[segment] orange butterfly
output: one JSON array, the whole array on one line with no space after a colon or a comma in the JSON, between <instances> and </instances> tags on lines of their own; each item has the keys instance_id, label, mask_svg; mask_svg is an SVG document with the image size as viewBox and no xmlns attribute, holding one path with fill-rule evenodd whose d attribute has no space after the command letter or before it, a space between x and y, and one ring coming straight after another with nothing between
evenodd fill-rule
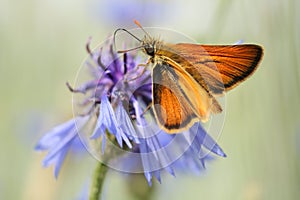
<instances>
[{"instance_id":1,"label":"orange butterfly","mask_svg":"<svg viewBox=\"0 0 300 200\"><path fill-rule=\"evenodd\" d=\"M141 42L141 46L146 54L150 56L149 62L154 64L152 72L152 88L153 98L152 103L154 112L157 122L162 129L168 133L179 133L189 128L197 121L207 121L211 113L215 114L223 111L216 98L217 97L232 89L242 82L251 75L252 75L261 59L263 54L263 50L261 46L252 44L232 45L204 45L184 43L174 44L166 44L161 41L153 39L142 27L136 20L135 24L143 30L146 34L142 40L139 39L126 30L122 29L129 33Z\"/></svg>"}]
</instances>

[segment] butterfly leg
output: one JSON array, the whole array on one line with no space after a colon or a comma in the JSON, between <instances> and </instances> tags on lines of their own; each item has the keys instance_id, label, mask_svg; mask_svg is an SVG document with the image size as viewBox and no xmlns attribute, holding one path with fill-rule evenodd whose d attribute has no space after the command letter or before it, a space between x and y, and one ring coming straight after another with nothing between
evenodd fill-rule
<instances>
[{"instance_id":1,"label":"butterfly leg","mask_svg":"<svg viewBox=\"0 0 300 200\"><path fill-rule=\"evenodd\" d=\"M143 116L149 109L150 111L150 109L152 105L151 102L144 110L142 114L140 115Z\"/></svg>"},{"instance_id":2,"label":"butterfly leg","mask_svg":"<svg viewBox=\"0 0 300 200\"><path fill-rule=\"evenodd\" d=\"M151 108L152 104L150 103L143 111L140 115L141 116L145 115L147 111L149 111ZM131 116L135 119L136 119L136 116Z\"/></svg>"},{"instance_id":3,"label":"butterfly leg","mask_svg":"<svg viewBox=\"0 0 300 200\"><path fill-rule=\"evenodd\" d=\"M142 70L136 77L132 78L129 80L127 81L132 81L137 79L141 77L144 73L146 70L148 65L150 64L151 60L150 59L146 62L148 63L141 63L136 66L136 70L137 72L140 68L144 68Z\"/></svg>"}]
</instances>

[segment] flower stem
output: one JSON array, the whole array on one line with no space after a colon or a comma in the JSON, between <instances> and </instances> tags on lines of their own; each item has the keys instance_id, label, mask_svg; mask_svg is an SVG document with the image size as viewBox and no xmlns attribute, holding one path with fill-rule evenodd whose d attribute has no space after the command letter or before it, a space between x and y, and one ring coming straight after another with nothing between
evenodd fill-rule
<instances>
[{"instance_id":1,"label":"flower stem","mask_svg":"<svg viewBox=\"0 0 300 200\"><path fill-rule=\"evenodd\" d=\"M102 189L103 185L106 174L108 170L108 167L102 163L101 162L97 162L97 164L96 168L94 172L92 183L90 190L89 200L99 200L100 195L101 197Z\"/></svg>"}]
</instances>

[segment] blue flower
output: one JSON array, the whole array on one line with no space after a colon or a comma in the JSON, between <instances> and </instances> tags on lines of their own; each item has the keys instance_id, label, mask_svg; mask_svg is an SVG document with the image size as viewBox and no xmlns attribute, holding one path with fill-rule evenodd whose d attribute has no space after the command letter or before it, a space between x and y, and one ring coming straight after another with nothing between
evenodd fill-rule
<instances>
[{"instance_id":1,"label":"blue flower","mask_svg":"<svg viewBox=\"0 0 300 200\"><path fill-rule=\"evenodd\" d=\"M97 1L95 5L93 5L93 9L99 17L101 19L107 19L105 20L100 20L109 25L114 24L114 25L123 26L127 23L132 21L133 19L137 19L143 21L143 24L148 24L153 23L159 21L167 15L168 7L171 2L159 1L160 2L147 0L142 1L136 0L125 0L121 1L113 0L105 0L103 1ZM130 25L132 24L127 24Z\"/></svg>"},{"instance_id":2,"label":"blue flower","mask_svg":"<svg viewBox=\"0 0 300 200\"><path fill-rule=\"evenodd\" d=\"M127 136L124 131L125 131L127 127L125 126L124 125L122 130L121 124L119 124L115 115L115 113L106 95L102 95L104 96L101 98L100 111L99 118L98 118L96 127L94 132L91 137L91 139L95 139L99 137L102 137L102 153L104 153L105 145L105 136L103 136L106 132L106 130L115 135L117 141L121 148L122 146L122 141L126 141L125 142L129 148L133 148L130 142L129 143L128 135L132 132L128 132ZM124 120L126 123L126 117L129 118L127 117L129 116L124 116ZM132 128L130 128L134 130L132 126L132 124L130 124ZM123 119L118 119L121 120Z\"/></svg>"},{"instance_id":3,"label":"blue flower","mask_svg":"<svg viewBox=\"0 0 300 200\"><path fill-rule=\"evenodd\" d=\"M120 169L125 172L143 172L150 186L151 185L153 176L161 183L161 172L165 170L170 174L175 176L175 171L192 171L199 174L205 167L205 162L213 158L212 153L224 157L226 156L220 147L206 132L200 123L196 123L188 130L182 133L173 135L168 134L159 128L152 113L147 111L147 106L152 104L152 95L151 72L137 67L141 63L145 63L147 59L140 57L134 53L126 53L121 56L114 52L111 41L97 51L92 52L87 43L87 48L90 58L84 65L89 68L92 79L73 89L68 83L69 88L72 92L84 95L84 99L81 105L87 108L87 113L77 116L73 119L55 128L49 132L41 139L36 147L37 150L48 151L43 163L44 166L55 165L55 175L56 178L67 153L79 139L78 134L93 117L96 116L96 122L94 128L88 135L88 140L101 142L96 145L101 145L101 150L97 153L106 154L107 139L115 141L119 148L123 149L123 153L119 155L120 161L124 163L124 168ZM113 167L111 163L107 163L108 166ZM110 149L110 153L114 150Z\"/></svg>"},{"instance_id":4,"label":"blue flower","mask_svg":"<svg viewBox=\"0 0 300 200\"><path fill-rule=\"evenodd\" d=\"M168 134L161 130L158 130L157 133L153 133L159 128L152 128L147 126L147 122L141 114L141 109L138 105L138 103L135 99L134 107L137 113L137 121L140 126L141 124L140 133L143 135L141 141L138 152L141 154L141 160L145 176L150 186L153 175L160 183L161 181L160 172L164 169L172 175L175 176L174 169L179 169L181 171L189 171L189 169L199 174L205 167L205 161L213 158L208 154L210 151L222 157L226 157L226 155L216 142L208 135L199 122L194 124L187 132L179 134L173 135ZM173 146L166 148L164 148L172 142L174 142ZM178 152L178 148L186 148L184 149L179 149L179 154L171 155L175 152Z\"/></svg>"},{"instance_id":5,"label":"blue flower","mask_svg":"<svg viewBox=\"0 0 300 200\"><path fill-rule=\"evenodd\" d=\"M47 167L54 164L54 176L57 178L63 162L65 158L68 151L82 151L84 148L77 134L77 130L82 128L87 121L89 117L87 116L83 117L78 117L70 120L62 124L55 127L44 135L39 141L35 147L35 151L43 151L48 150L48 154L46 156L43 161L43 167Z\"/></svg>"},{"instance_id":6,"label":"blue flower","mask_svg":"<svg viewBox=\"0 0 300 200\"><path fill-rule=\"evenodd\" d=\"M107 134L113 135L121 148L123 147L123 141L129 148L133 148L130 140L138 145L139 141L129 115L124 108L122 103L127 99L129 94L122 94L123 80L127 78L126 76L130 77L138 75L141 72L132 70L138 65L135 61L135 56L125 54L121 60L116 53L112 51L112 47L111 42L102 52L102 48L96 53L91 52L88 41L87 48L91 60L87 61L86 65L89 69L93 78L92 80L86 82L75 89L67 83L68 88L75 93L82 93L87 97L81 104L87 106L89 111L87 115L83 116L80 115L54 128L43 136L35 147L36 151L49 151L43 161L43 166L47 167L51 165L55 165L55 177L57 177L67 153L71 149L76 149L77 145L83 147L78 134L93 116L95 112L98 117L95 129L89 139L101 139L102 153L104 153L106 142ZM151 86L145 86L139 91L134 91L137 97L143 96L144 101L149 103L151 101L149 93L151 92ZM149 82L149 73L145 73L137 81L133 81L130 85L139 85L143 83ZM95 102L90 106L90 102ZM113 106L116 107L115 111Z\"/></svg>"}]
</instances>

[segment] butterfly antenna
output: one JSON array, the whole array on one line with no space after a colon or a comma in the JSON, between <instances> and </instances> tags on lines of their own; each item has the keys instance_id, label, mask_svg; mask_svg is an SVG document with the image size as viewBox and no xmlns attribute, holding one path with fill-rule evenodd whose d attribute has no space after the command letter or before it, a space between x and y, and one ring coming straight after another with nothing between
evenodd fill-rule
<instances>
[{"instance_id":1,"label":"butterfly antenna","mask_svg":"<svg viewBox=\"0 0 300 200\"><path fill-rule=\"evenodd\" d=\"M145 30L141 25L139 22L140 21L134 20L134 22L138 27L142 29L145 34L150 38L151 38L150 34L147 32Z\"/></svg>"},{"instance_id":2,"label":"butterfly antenna","mask_svg":"<svg viewBox=\"0 0 300 200\"><path fill-rule=\"evenodd\" d=\"M123 50L118 50L117 53L124 53L135 50L142 48L146 47L145 46L145 45L141 46L140 46L129 49Z\"/></svg>"},{"instance_id":3,"label":"butterfly antenna","mask_svg":"<svg viewBox=\"0 0 300 200\"><path fill-rule=\"evenodd\" d=\"M140 42L141 42L143 41L136 36L127 30L123 28L119 28L117 29L116 29L113 35L113 41L115 49L116 49L116 44L115 40L117 32L122 31L126 32L127 33Z\"/></svg>"}]
</instances>

